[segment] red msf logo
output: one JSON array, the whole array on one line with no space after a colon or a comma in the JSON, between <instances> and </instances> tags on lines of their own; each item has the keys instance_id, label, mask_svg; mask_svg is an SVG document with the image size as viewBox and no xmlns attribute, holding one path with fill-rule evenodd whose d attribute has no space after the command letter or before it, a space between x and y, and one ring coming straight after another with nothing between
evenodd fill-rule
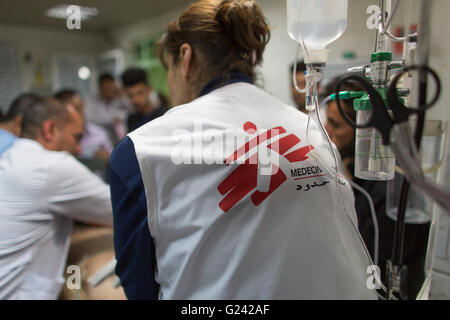
<instances>
[{"instance_id":1,"label":"red msf logo","mask_svg":"<svg viewBox=\"0 0 450 320\"><path fill-rule=\"evenodd\" d=\"M280 168L276 164L272 164L272 170L273 174L270 177L269 190L266 192L261 192L257 190L258 169L258 153L255 153L239 166L219 184L218 189L221 195L225 196L219 204L219 206L224 212L228 212L232 207L248 194L252 192L251 199L254 205L257 206L262 202L282 184L288 179ZM277 152L291 163L303 161L309 158L307 155L314 147L311 145L299 148L287 153L292 147L300 143L300 139L296 135L292 134L287 135L279 139L275 142L268 144L271 139L287 132L282 126L275 127L264 133L256 136L240 147L232 154L227 157L224 161L227 165L231 164L257 146L261 144L265 143L267 148ZM243 126L244 131L252 135L256 132L257 126L251 122L246 122Z\"/></svg>"}]
</instances>

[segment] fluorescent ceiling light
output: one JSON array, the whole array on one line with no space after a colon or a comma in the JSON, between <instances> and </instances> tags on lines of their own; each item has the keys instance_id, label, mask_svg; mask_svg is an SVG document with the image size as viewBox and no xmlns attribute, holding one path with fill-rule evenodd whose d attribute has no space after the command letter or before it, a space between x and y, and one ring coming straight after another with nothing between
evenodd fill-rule
<instances>
[{"instance_id":1,"label":"fluorescent ceiling light","mask_svg":"<svg viewBox=\"0 0 450 320\"><path fill-rule=\"evenodd\" d=\"M89 68L85 66L83 66L79 68L78 73L78 77L82 80L86 80L90 78L91 72Z\"/></svg>"},{"instance_id":2,"label":"fluorescent ceiling light","mask_svg":"<svg viewBox=\"0 0 450 320\"><path fill-rule=\"evenodd\" d=\"M46 11L46 16L47 16L60 19L67 19L69 15L67 11L67 8L72 5L66 4L60 4L51 8ZM88 7L77 6L80 8L81 14L81 19L82 21L98 15L98 8Z\"/></svg>"}]
</instances>

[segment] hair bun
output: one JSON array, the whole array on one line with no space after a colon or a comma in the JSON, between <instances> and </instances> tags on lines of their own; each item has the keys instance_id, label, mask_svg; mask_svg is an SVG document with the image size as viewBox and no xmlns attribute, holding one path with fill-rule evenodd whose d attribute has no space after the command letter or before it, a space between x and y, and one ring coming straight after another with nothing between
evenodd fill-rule
<instances>
[{"instance_id":1,"label":"hair bun","mask_svg":"<svg viewBox=\"0 0 450 320\"><path fill-rule=\"evenodd\" d=\"M253 66L261 62L263 51L270 37L270 30L259 6L252 0L225 0L218 5L215 19L221 26L223 32L230 42L238 47L238 51L244 51L247 57Z\"/></svg>"},{"instance_id":2,"label":"hair bun","mask_svg":"<svg viewBox=\"0 0 450 320\"><path fill-rule=\"evenodd\" d=\"M178 63L180 58L180 48L185 42L191 46L193 53L193 61L196 67L193 72L191 97L197 97L202 87L211 80L219 76L223 78L232 73L240 73L248 76L254 81L256 77L255 67L261 64L264 49L270 38L270 29L262 12L256 1L246 0L198 0L193 2L174 20L169 23L166 34L161 38L156 47L159 59L164 63L168 57L172 63ZM164 53L168 54L165 59Z\"/></svg>"}]
</instances>

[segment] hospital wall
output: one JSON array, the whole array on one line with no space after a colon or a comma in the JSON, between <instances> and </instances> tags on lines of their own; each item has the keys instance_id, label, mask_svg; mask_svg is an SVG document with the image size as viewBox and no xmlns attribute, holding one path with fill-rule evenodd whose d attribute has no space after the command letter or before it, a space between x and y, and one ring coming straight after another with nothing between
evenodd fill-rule
<instances>
[{"instance_id":1,"label":"hospital wall","mask_svg":"<svg viewBox=\"0 0 450 320\"><path fill-rule=\"evenodd\" d=\"M58 89L58 68L59 62L65 59L74 59L90 66L94 71L94 65L95 57L107 49L111 46L103 34L90 32L85 30L77 31L71 31L67 29L62 19L61 28L51 28L11 24L0 24L0 45L8 48L15 54L9 58L13 60L3 61L9 64L13 63L18 65L19 80L18 84L19 88L11 88L21 92L31 90L38 93L45 94L51 94L54 90ZM91 77L89 87L93 89L95 86L95 77Z\"/></svg>"}]
</instances>

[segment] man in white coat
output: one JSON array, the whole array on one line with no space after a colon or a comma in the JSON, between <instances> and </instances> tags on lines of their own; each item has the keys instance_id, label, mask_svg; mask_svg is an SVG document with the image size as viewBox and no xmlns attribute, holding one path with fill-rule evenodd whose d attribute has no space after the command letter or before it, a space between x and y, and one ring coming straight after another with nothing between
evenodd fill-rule
<instances>
[{"instance_id":1,"label":"man in white coat","mask_svg":"<svg viewBox=\"0 0 450 320\"><path fill-rule=\"evenodd\" d=\"M83 130L82 118L75 108L52 99L45 99L28 109L24 114L22 137L16 140L13 146L4 153L0 161L0 299L56 299L61 291L64 280L63 275L70 242L71 229L73 220L108 226L112 226L112 214L108 186L81 164L72 156L80 152L79 144Z\"/></svg>"}]
</instances>

